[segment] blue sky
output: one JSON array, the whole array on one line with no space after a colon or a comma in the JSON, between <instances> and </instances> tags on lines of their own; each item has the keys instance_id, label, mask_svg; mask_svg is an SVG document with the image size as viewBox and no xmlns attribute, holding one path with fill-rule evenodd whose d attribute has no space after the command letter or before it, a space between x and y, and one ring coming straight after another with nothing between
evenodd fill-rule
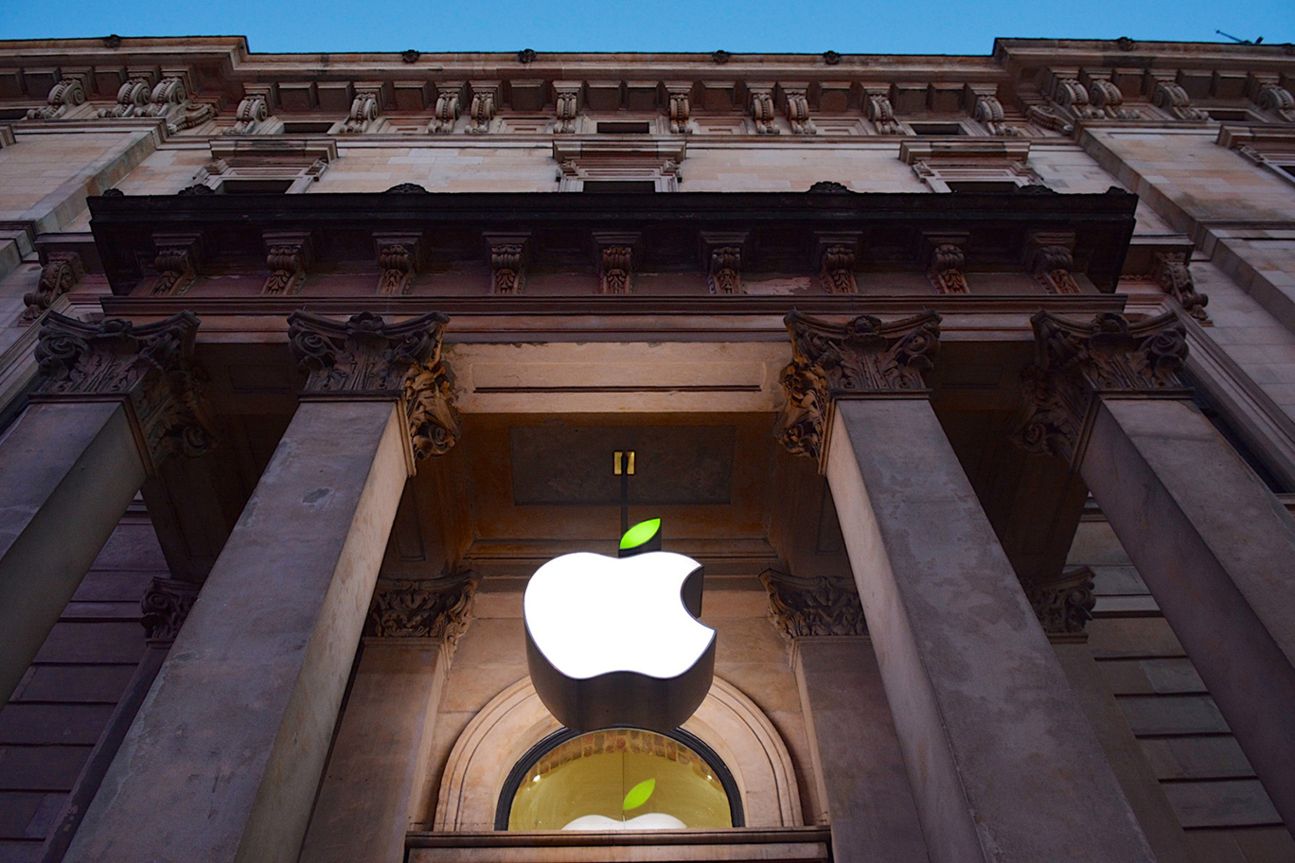
<instances>
[{"instance_id":1,"label":"blue sky","mask_svg":"<svg viewBox=\"0 0 1295 863\"><path fill-rule=\"evenodd\" d=\"M137 3L71 0L56 4L13 1L0 16L0 38L23 38L128 35L245 34L254 52L449 50L515 50L528 46L540 51L616 50L633 51L763 51L869 53L989 54L995 36L1113 38L1124 35L1147 40L1217 41L1216 28L1248 40L1262 36L1267 43L1295 42L1295 1L1273 0L1221 3L1216 0L1177 0L1173 3L1102 0L975 3L843 2L839 0L687 2L622 2L618 0L487 0L435 3L424 0L292 0L288 2L173 0Z\"/></svg>"}]
</instances>

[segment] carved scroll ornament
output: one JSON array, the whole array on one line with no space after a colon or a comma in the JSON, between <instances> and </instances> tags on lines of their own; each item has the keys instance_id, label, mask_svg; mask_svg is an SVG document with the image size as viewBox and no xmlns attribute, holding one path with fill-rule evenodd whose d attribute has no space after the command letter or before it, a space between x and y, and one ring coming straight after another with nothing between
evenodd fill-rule
<instances>
[{"instance_id":1,"label":"carved scroll ornament","mask_svg":"<svg viewBox=\"0 0 1295 863\"><path fill-rule=\"evenodd\" d=\"M388 638L428 638L441 640L447 650L452 651L470 624L472 606L479 580L472 572L443 573L440 578L420 580L379 580L370 609L366 626L366 636Z\"/></svg>"},{"instance_id":2,"label":"carved scroll ornament","mask_svg":"<svg viewBox=\"0 0 1295 863\"><path fill-rule=\"evenodd\" d=\"M156 644L168 644L174 641L193 606L199 592L199 585L170 578L155 577L141 601L141 622L146 632L148 642Z\"/></svg>"},{"instance_id":3,"label":"carved scroll ornament","mask_svg":"<svg viewBox=\"0 0 1295 863\"><path fill-rule=\"evenodd\" d=\"M132 422L148 456L150 470L175 451L188 456L198 456L211 449L213 438L201 402L202 376L193 363L193 347L199 320L187 311L153 324L137 326L126 320L110 319L92 324L49 312L39 334L35 355L41 376L32 401L84 401L120 398L129 406Z\"/></svg>"},{"instance_id":4,"label":"carved scroll ornament","mask_svg":"<svg viewBox=\"0 0 1295 863\"><path fill-rule=\"evenodd\" d=\"M47 262L42 270L36 291L25 293L23 297L25 308L19 324L26 326L36 321L55 301L73 288L84 275L84 268L80 256L75 252L51 252Z\"/></svg>"},{"instance_id":5,"label":"carved scroll ornament","mask_svg":"<svg viewBox=\"0 0 1295 863\"><path fill-rule=\"evenodd\" d=\"M1082 456L1083 442L1097 397L1152 396L1185 397L1190 391L1180 376L1187 354L1186 331L1173 313L1135 323L1116 313L1101 313L1090 323L1077 323L1041 311L1031 319L1036 340L1036 363L1027 369L1024 377L1025 405L1016 438L1019 445L1031 452L1048 452L1071 461Z\"/></svg>"},{"instance_id":6,"label":"carved scroll ornament","mask_svg":"<svg viewBox=\"0 0 1295 863\"><path fill-rule=\"evenodd\" d=\"M1068 571L1060 579L1044 584L1027 586L1026 593L1045 632L1049 635L1071 635L1083 632L1087 622L1092 619L1095 604L1093 572L1085 566Z\"/></svg>"},{"instance_id":7,"label":"carved scroll ornament","mask_svg":"<svg viewBox=\"0 0 1295 863\"><path fill-rule=\"evenodd\" d=\"M934 311L887 324L867 314L841 325L805 317L793 311L785 320L792 341L793 361L782 371L781 380L787 399L776 428L776 436L790 452L821 459L831 404L834 399L926 392L923 374L932 369L939 346L939 317Z\"/></svg>"},{"instance_id":8,"label":"carved scroll ornament","mask_svg":"<svg viewBox=\"0 0 1295 863\"><path fill-rule=\"evenodd\" d=\"M1209 300L1208 296L1197 291L1189 268L1190 260L1188 254L1181 252L1157 253L1155 257L1154 275L1157 282L1166 293L1174 297L1188 314L1204 324L1209 324L1209 317L1205 308Z\"/></svg>"},{"instance_id":9,"label":"carved scroll ornament","mask_svg":"<svg viewBox=\"0 0 1295 863\"><path fill-rule=\"evenodd\" d=\"M456 443L461 429L454 405L453 374L441 358L443 330L449 318L435 312L390 325L380 315L364 312L342 322L303 312L296 312L289 317L289 342L301 368L309 374L302 398L313 400L346 399L391 399L399 402L406 418L409 443L414 461L448 452Z\"/></svg>"}]
</instances>

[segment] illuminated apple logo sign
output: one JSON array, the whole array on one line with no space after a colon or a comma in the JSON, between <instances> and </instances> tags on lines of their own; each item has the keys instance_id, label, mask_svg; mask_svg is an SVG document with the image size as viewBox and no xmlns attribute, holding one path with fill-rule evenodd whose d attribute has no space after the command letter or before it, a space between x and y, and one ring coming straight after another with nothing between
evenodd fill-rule
<instances>
[{"instance_id":1,"label":"illuminated apple logo sign","mask_svg":"<svg viewBox=\"0 0 1295 863\"><path fill-rule=\"evenodd\" d=\"M540 699L558 720L571 729L584 731L613 726L631 726L666 732L685 722L706 697L713 677L716 632L700 623L703 577L701 564L685 555L660 551L660 518L634 525L621 539L618 558L585 552L562 555L541 566L531 578L525 592L523 605L529 673Z\"/></svg>"}]
</instances>

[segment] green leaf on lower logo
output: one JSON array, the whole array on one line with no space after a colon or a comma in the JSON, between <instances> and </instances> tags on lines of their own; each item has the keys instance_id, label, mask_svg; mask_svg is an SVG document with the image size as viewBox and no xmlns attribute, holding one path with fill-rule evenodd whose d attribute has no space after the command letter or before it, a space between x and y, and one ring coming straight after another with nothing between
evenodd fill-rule
<instances>
[{"instance_id":1,"label":"green leaf on lower logo","mask_svg":"<svg viewBox=\"0 0 1295 863\"><path fill-rule=\"evenodd\" d=\"M653 794L655 786L655 778L649 778L633 786L625 796L622 806L623 811L629 811L643 806Z\"/></svg>"},{"instance_id":2,"label":"green leaf on lower logo","mask_svg":"<svg viewBox=\"0 0 1295 863\"><path fill-rule=\"evenodd\" d=\"M654 518L639 523L629 528L622 537L619 543L619 547L622 551L638 547L650 541L660 530L661 518Z\"/></svg>"}]
</instances>

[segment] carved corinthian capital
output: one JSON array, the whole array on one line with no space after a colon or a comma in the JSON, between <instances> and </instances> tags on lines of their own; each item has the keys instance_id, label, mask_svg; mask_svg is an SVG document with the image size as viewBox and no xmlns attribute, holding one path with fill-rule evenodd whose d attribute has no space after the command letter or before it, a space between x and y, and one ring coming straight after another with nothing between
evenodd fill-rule
<instances>
[{"instance_id":1,"label":"carved corinthian capital","mask_svg":"<svg viewBox=\"0 0 1295 863\"><path fill-rule=\"evenodd\" d=\"M1027 451L1052 453L1073 462L1081 459L1088 428L1098 397L1186 397L1190 391L1179 375L1185 363L1187 351L1184 328L1172 313L1136 323L1116 313L1101 313L1090 323L1076 323L1041 311L1031 319L1036 341L1036 362L1024 372L1025 405L1016 439Z\"/></svg>"},{"instance_id":2,"label":"carved corinthian capital","mask_svg":"<svg viewBox=\"0 0 1295 863\"><path fill-rule=\"evenodd\" d=\"M471 620L471 608L479 580L471 571L444 573L440 578L420 580L379 580L368 615L366 635L372 637L440 638L449 652L453 650L459 638L466 632Z\"/></svg>"},{"instance_id":3,"label":"carved corinthian capital","mask_svg":"<svg viewBox=\"0 0 1295 863\"><path fill-rule=\"evenodd\" d=\"M847 580L824 577L799 577L770 569L762 573L759 577L768 594L770 603L769 620L788 639L813 636L859 636L868 634L862 607L855 586Z\"/></svg>"},{"instance_id":4,"label":"carved corinthian capital","mask_svg":"<svg viewBox=\"0 0 1295 863\"><path fill-rule=\"evenodd\" d=\"M126 405L149 471L174 451L193 457L207 452L213 441L201 402L202 377L193 363L193 347L199 319L187 310L157 323L137 326L126 320L111 319L90 324L50 311L37 338L36 357L41 376L32 401L85 401L122 400Z\"/></svg>"},{"instance_id":5,"label":"carved corinthian capital","mask_svg":"<svg viewBox=\"0 0 1295 863\"><path fill-rule=\"evenodd\" d=\"M932 368L939 345L939 315L931 311L907 319L886 323L866 314L844 324L835 324L790 313L785 320L792 341L793 361L782 371L781 380L787 399L776 429L777 438L792 452L822 459L832 403L839 398L880 397L927 392L923 374Z\"/></svg>"},{"instance_id":6,"label":"carved corinthian capital","mask_svg":"<svg viewBox=\"0 0 1295 863\"><path fill-rule=\"evenodd\" d=\"M176 638L198 595L199 585L174 579L158 577L153 579L141 602L141 623L146 630L148 642L158 644L168 644Z\"/></svg>"},{"instance_id":7,"label":"carved corinthian capital","mask_svg":"<svg viewBox=\"0 0 1295 863\"><path fill-rule=\"evenodd\" d=\"M1088 620L1092 619L1095 605L1093 572L1085 566L1066 571L1058 580L1027 587L1027 595L1045 632L1050 636L1082 634Z\"/></svg>"},{"instance_id":8,"label":"carved corinthian capital","mask_svg":"<svg viewBox=\"0 0 1295 863\"><path fill-rule=\"evenodd\" d=\"M381 316L365 312L342 322L303 312L295 312L289 318L289 342L308 378L302 398L309 400L374 400L391 399L398 402L406 418L413 461L448 452L456 443L460 428L454 401L452 370L441 359L443 330L449 318L434 312L396 324L387 324Z\"/></svg>"}]
</instances>

